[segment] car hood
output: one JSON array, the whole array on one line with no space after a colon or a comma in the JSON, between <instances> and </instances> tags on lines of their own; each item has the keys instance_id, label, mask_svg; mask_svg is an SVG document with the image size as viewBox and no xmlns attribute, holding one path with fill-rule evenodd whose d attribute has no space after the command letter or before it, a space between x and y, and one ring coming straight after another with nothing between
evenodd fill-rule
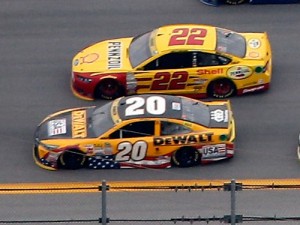
<instances>
[{"instance_id":1,"label":"car hood","mask_svg":"<svg viewBox=\"0 0 300 225\"><path fill-rule=\"evenodd\" d=\"M128 49L131 42L133 38L121 38L119 39L115 39L99 42L88 47L84 49L75 56L72 63L73 72L92 72L99 73L115 71L127 71L132 69L129 59L128 54Z\"/></svg>"},{"instance_id":2,"label":"car hood","mask_svg":"<svg viewBox=\"0 0 300 225\"><path fill-rule=\"evenodd\" d=\"M93 106L88 108L79 108L67 110L57 113L51 115L46 118L38 127L35 134L39 140L56 139L63 139L90 138L94 137L92 127L89 126L89 119L93 111Z\"/></svg>"}]
</instances>

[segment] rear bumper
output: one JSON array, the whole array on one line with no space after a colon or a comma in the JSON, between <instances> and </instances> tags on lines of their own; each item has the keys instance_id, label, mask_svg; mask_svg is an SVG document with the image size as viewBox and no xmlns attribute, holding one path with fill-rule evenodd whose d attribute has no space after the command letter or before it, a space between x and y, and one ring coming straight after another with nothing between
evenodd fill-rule
<instances>
[{"instance_id":1,"label":"rear bumper","mask_svg":"<svg viewBox=\"0 0 300 225\"><path fill-rule=\"evenodd\" d=\"M249 3L252 4L285 4L300 3L300 0L249 0ZM207 5L212 6L217 6L225 2L221 0L201 0L199 1Z\"/></svg>"},{"instance_id":2,"label":"rear bumper","mask_svg":"<svg viewBox=\"0 0 300 225\"><path fill-rule=\"evenodd\" d=\"M219 1L220 0L201 0L199 1L207 5L212 6L218 6L220 4Z\"/></svg>"},{"instance_id":3,"label":"rear bumper","mask_svg":"<svg viewBox=\"0 0 300 225\"><path fill-rule=\"evenodd\" d=\"M262 92L268 90L270 85L269 83L265 83L267 84L263 84L254 86L241 89L240 88L237 92L237 95L242 95L250 93Z\"/></svg>"},{"instance_id":4,"label":"rear bumper","mask_svg":"<svg viewBox=\"0 0 300 225\"><path fill-rule=\"evenodd\" d=\"M283 4L298 3L300 2L299 0L250 0L249 2L252 4Z\"/></svg>"},{"instance_id":5,"label":"rear bumper","mask_svg":"<svg viewBox=\"0 0 300 225\"><path fill-rule=\"evenodd\" d=\"M212 157L204 158L206 157L201 157L201 164L207 164L219 161L223 161L224 160L233 158L235 153L235 148L234 143L228 143L227 145L226 143L225 155L224 153L221 157L221 155L218 157Z\"/></svg>"}]
</instances>

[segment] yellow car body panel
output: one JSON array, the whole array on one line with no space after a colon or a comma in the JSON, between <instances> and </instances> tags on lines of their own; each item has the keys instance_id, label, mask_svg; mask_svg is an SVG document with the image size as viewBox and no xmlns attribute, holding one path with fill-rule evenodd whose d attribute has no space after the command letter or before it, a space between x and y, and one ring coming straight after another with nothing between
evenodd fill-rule
<instances>
[{"instance_id":1,"label":"yellow car body panel","mask_svg":"<svg viewBox=\"0 0 300 225\"><path fill-rule=\"evenodd\" d=\"M108 70L119 71L127 71L132 69L129 61L128 56L127 50L132 39L133 38L122 38L120 39L114 39L110 41L106 41L100 42L95 44L91 47L86 48L79 52L73 60L73 65L73 70L77 72L94 72L98 73L107 72ZM117 57L121 60L113 60L114 57ZM103 68L103 70L100 69Z\"/></svg>"},{"instance_id":2,"label":"yellow car body panel","mask_svg":"<svg viewBox=\"0 0 300 225\"><path fill-rule=\"evenodd\" d=\"M235 95L240 95L269 89L272 73L272 56L271 45L266 32L239 33L227 29L199 24L176 24L163 26L136 37L132 37L107 40L99 42L86 48L74 56L72 63L72 90L76 96L86 99L93 99L97 98L112 99L125 95L149 93L156 93L176 95L183 95L196 98L214 97L219 98L225 98Z\"/></svg>"},{"instance_id":3,"label":"yellow car body panel","mask_svg":"<svg viewBox=\"0 0 300 225\"><path fill-rule=\"evenodd\" d=\"M229 100L206 102L202 102L184 97L180 97L165 95L136 95L138 96L122 97L102 107L86 107L63 110L48 116L39 124L35 133L34 156L35 161L40 167L51 170L55 170L60 168L75 169L83 167L96 168L169 168L174 162L178 167L185 163L189 166L200 163L205 163L233 157L234 152L235 124L231 107ZM181 149L192 153L196 162L179 162L187 159L182 156L176 156ZM188 105L195 109L190 112Z\"/></svg>"}]
</instances>

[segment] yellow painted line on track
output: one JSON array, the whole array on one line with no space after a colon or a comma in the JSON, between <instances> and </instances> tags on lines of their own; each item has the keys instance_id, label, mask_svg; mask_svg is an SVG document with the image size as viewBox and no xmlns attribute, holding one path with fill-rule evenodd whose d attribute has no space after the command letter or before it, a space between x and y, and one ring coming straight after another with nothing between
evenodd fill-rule
<instances>
[{"instance_id":1,"label":"yellow painted line on track","mask_svg":"<svg viewBox=\"0 0 300 225\"><path fill-rule=\"evenodd\" d=\"M230 184L231 180L167 180L169 181L161 180L148 180L146 181L105 181L107 186L109 186L109 192L125 192L158 191L174 191L174 189L179 189L185 187L199 188L200 191L202 187L214 187L215 189L222 188L225 182ZM0 194L42 194L49 193L47 194L60 193L92 193L99 192L99 187L101 189L102 181L97 182L81 182L59 183L14 183L0 184ZM291 189L300 188L300 179L246 179L244 180L234 180L238 183L242 183L242 185L255 186L259 185L264 186L271 186L271 188L263 188L266 189L272 189L272 187L285 186L286 189Z\"/></svg>"}]
</instances>

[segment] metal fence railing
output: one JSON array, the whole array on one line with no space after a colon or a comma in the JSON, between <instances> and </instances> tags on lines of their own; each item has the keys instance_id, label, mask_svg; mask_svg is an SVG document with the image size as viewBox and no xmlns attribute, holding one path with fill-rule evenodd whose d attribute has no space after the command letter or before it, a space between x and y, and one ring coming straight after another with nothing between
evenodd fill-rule
<instances>
[{"instance_id":1,"label":"metal fence railing","mask_svg":"<svg viewBox=\"0 0 300 225\"><path fill-rule=\"evenodd\" d=\"M253 182L238 182L234 180L222 182L218 181L201 183L193 181L182 183L155 182L149 183L143 182L138 185L119 184L115 185L105 181L98 185L94 184L80 185L74 184L66 186L60 184L40 186L28 185L10 185L0 188L0 224L73 224L77 223L110 225L115 224L156 224L160 225L185 223L186 224L207 223L219 224L223 223L230 224L248 223L255 224L273 224L277 222L283 222L299 224L300 218L300 212L298 208L300 200L296 197L300 189L298 182L285 183L268 181L263 183L253 184ZM251 191L253 195L240 199L239 192L244 190ZM258 198L261 202L254 200L255 191L264 191L263 195ZM271 191L279 191L274 199L271 195ZM111 199L112 193L116 193L115 198ZM265 202L261 210L258 206ZM292 193L288 197L284 192ZM269 214L274 209L275 213ZM243 203L241 207L239 200ZM285 206L290 205L291 209ZM133 203L136 199L138 203ZM184 209L179 209L181 205Z\"/></svg>"}]
</instances>

